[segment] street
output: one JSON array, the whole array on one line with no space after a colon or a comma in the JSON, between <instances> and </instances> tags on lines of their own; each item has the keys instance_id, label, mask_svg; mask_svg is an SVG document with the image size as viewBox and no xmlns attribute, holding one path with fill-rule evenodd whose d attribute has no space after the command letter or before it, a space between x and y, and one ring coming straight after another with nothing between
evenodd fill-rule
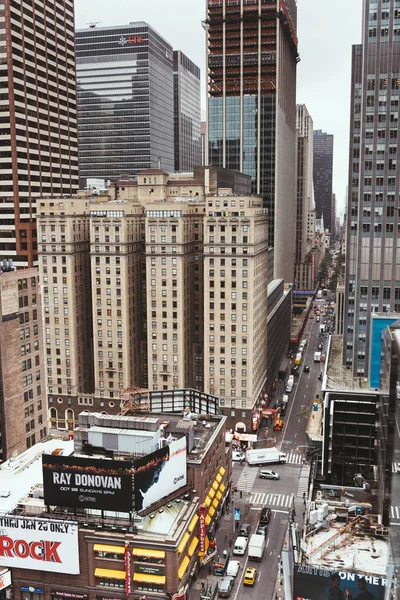
<instances>
[{"instance_id":1,"label":"street","mask_svg":"<svg viewBox=\"0 0 400 600\"><path fill-rule=\"evenodd\" d=\"M230 598L273 600L280 567L280 553L283 543L286 529L294 506L295 510L295 520L302 528L304 507L302 495L308 491L303 476L300 480L301 470L307 471L309 466L302 466L307 445L305 431L312 400L320 393L320 382L317 377L325 364L313 362L313 356L319 342L326 346L326 339L319 336L320 324L314 319L310 319L306 326L304 337L308 339L299 374L295 379L294 389L289 395L289 401L284 419L286 428L281 432L273 432L277 444L287 455L287 463L267 466L280 474L280 480L268 480L258 478L258 466L241 465L237 461L233 467L233 485L237 487L234 497L231 510L221 518L216 536L218 551L222 559L223 550L232 551L229 545L229 538L234 542L237 535L233 518L233 507L241 510L240 524L248 523L251 527L251 533L255 533L263 506L270 507L272 511L264 554L261 562L249 561L247 553L243 556L231 556L232 559L239 560L241 567ZM212 588L221 579L211 574L208 567L203 567L194 588L200 592L201 581ZM243 586L243 574L247 566L255 567L257 571L257 581L254 587ZM286 382L277 383L276 393L272 400L272 405L284 392ZM259 435L260 443L264 438L264 431L260 430ZM304 373L304 365L310 366L310 373ZM278 597L283 597L279 592L278 583ZM318 304L326 302L321 300Z\"/></svg>"}]
</instances>

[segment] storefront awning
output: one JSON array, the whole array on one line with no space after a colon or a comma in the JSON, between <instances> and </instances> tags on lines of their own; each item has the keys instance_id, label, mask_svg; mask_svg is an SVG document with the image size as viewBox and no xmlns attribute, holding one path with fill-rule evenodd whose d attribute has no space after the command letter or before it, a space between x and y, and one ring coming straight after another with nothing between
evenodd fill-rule
<instances>
[{"instance_id":1,"label":"storefront awning","mask_svg":"<svg viewBox=\"0 0 400 600\"><path fill-rule=\"evenodd\" d=\"M133 578L133 580L139 582L152 583L156 584L163 585L166 583L166 576L145 574L141 573L134 573Z\"/></svg>"},{"instance_id":2,"label":"storefront awning","mask_svg":"<svg viewBox=\"0 0 400 600\"><path fill-rule=\"evenodd\" d=\"M95 577L104 578L123 580L127 577L125 571L119 570L115 570L99 568L95 568Z\"/></svg>"},{"instance_id":3,"label":"storefront awning","mask_svg":"<svg viewBox=\"0 0 400 600\"><path fill-rule=\"evenodd\" d=\"M178 570L178 579L182 579L185 573L190 562L190 559L186 556L185 556Z\"/></svg>"},{"instance_id":4,"label":"storefront awning","mask_svg":"<svg viewBox=\"0 0 400 600\"><path fill-rule=\"evenodd\" d=\"M208 514L205 518L205 524L208 526L209 525L211 521L211 518Z\"/></svg>"},{"instance_id":5,"label":"storefront awning","mask_svg":"<svg viewBox=\"0 0 400 600\"><path fill-rule=\"evenodd\" d=\"M221 500L222 496L222 494L219 490L216 494L216 498L218 501Z\"/></svg>"},{"instance_id":6,"label":"storefront awning","mask_svg":"<svg viewBox=\"0 0 400 600\"><path fill-rule=\"evenodd\" d=\"M222 477L225 473L225 470L222 466L219 470L219 473Z\"/></svg>"},{"instance_id":7,"label":"storefront awning","mask_svg":"<svg viewBox=\"0 0 400 600\"><path fill-rule=\"evenodd\" d=\"M222 483L219 488L219 490L223 493L225 490L225 485Z\"/></svg>"},{"instance_id":8,"label":"storefront awning","mask_svg":"<svg viewBox=\"0 0 400 600\"><path fill-rule=\"evenodd\" d=\"M217 474L216 479L217 482L220 483L222 479L222 476L219 474Z\"/></svg>"},{"instance_id":9,"label":"storefront awning","mask_svg":"<svg viewBox=\"0 0 400 600\"><path fill-rule=\"evenodd\" d=\"M206 506L210 506L211 502L211 498L208 496L207 496L204 502L204 503Z\"/></svg>"},{"instance_id":10,"label":"storefront awning","mask_svg":"<svg viewBox=\"0 0 400 600\"><path fill-rule=\"evenodd\" d=\"M196 525L199 518L198 514L194 515L189 525L188 530L189 533L192 533Z\"/></svg>"},{"instance_id":11,"label":"storefront awning","mask_svg":"<svg viewBox=\"0 0 400 600\"><path fill-rule=\"evenodd\" d=\"M215 491L212 489L210 489L208 493L208 497L212 500L215 495Z\"/></svg>"},{"instance_id":12,"label":"storefront awning","mask_svg":"<svg viewBox=\"0 0 400 600\"><path fill-rule=\"evenodd\" d=\"M219 507L218 506L218 500L219 499L215 498L212 503L212 506L215 508Z\"/></svg>"},{"instance_id":13,"label":"storefront awning","mask_svg":"<svg viewBox=\"0 0 400 600\"><path fill-rule=\"evenodd\" d=\"M143 548L133 548L132 553L133 556L145 556L145 557L161 559L165 558L165 551L163 550L159 550Z\"/></svg>"},{"instance_id":14,"label":"storefront awning","mask_svg":"<svg viewBox=\"0 0 400 600\"><path fill-rule=\"evenodd\" d=\"M195 536L190 544L188 553L190 557L193 555L199 543L199 539Z\"/></svg>"},{"instance_id":15,"label":"storefront awning","mask_svg":"<svg viewBox=\"0 0 400 600\"><path fill-rule=\"evenodd\" d=\"M213 508L212 506L209 508L208 515L210 515L210 517L213 517L215 513L215 508Z\"/></svg>"},{"instance_id":16,"label":"storefront awning","mask_svg":"<svg viewBox=\"0 0 400 600\"><path fill-rule=\"evenodd\" d=\"M124 554L125 550L125 547L121 546L117 546L98 544L94 544L93 549L94 551L99 552L105 552L117 554Z\"/></svg>"},{"instance_id":17,"label":"storefront awning","mask_svg":"<svg viewBox=\"0 0 400 600\"><path fill-rule=\"evenodd\" d=\"M218 488L218 482L216 481L214 481L212 485L213 490L216 491Z\"/></svg>"},{"instance_id":18,"label":"storefront awning","mask_svg":"<svg viewBox=\"0 0 400 600\"><path fill-rule=\"evenodd\" d=\"M182 538L182 539L178 547L178 554L181 554L183 551L189 539L189 533L186 532Z\"/></svg>"}]
</instances>

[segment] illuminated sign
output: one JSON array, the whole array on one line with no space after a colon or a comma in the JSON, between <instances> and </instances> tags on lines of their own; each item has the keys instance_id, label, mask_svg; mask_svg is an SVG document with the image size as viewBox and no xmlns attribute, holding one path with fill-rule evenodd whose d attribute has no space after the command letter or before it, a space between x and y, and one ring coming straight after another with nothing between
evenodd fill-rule
<instances>
[{"instance_id":1,"label":"illuminated sign","mask_svg":"<svg viewBox=\"0 0 400 600\"><path fill-rule=\"evenodd\" d=\"M130 553L129 544L125 544L125 553L124 557L125 561L125 571L126 575L125 582L125 592L128 597L131 593L131 564Z\"/></svg>"},{"instance_id":2,"label":"illuminated sign","mask_svg":"<svg viewBox=\"0 0 400 600\"><path fill-rule=\"evenodd\" d=\"M200 526L200 552L204 553L205 551L206 526L205 525L205 516L207 511L207 507L205 504L201 504L199 508Z\"/></svg>"},{"instance_id":3,"label":"illuminated sign","mask_svg":"<svg viewBox=\"0 0 400 600\"><path fill-rule=\"evenodd\" d=\"M119 45L123 47L129 45L136 45L145 42L145 38L142 36L135 35L131 35L127 37L125 36L121 36L118 42Z\"/></svg>"}]
</instances>

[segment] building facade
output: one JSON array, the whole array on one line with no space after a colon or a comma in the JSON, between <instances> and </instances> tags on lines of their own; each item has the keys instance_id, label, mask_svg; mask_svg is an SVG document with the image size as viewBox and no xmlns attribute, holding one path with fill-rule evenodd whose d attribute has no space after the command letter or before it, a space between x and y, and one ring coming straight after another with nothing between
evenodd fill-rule
<instances>
[{"instance_id":1,"label":"building facade","mask_svg":"<svg viewBox=\"0 0 400 600\"><path fill-rule=\"evenodd\" d=\"M352 368L353 375L368 377L371 351L371 312L400 312L400 269L399 250L400 228L398 205L399 187L399 168L397 161L398 114L400 87L400 37L397 33L397 15L400 10L399 0L371 2L365 0L363 15L363 43L353 47L352 60L350 158L347 216L345 321L344 328L345 342L343 359L345 364Z\"/></svg>"},{"instance_id":2,"label":"building facade","mask_svg":"<svg viewBox=\"0 0 400 600\"><path fill-rule=\"evenodd\" d=\"M293 265L295 230L295 139L296 117L295 93L296 85L297 42L296 29L297 8L295 0L285 0L279 4L277 19L277 3L273 0L234 2L226 0L208 0L207 6L208 82L208 164L217 165L247 173L252 177L252 191L263 197L264 206L269 212L269 244L274 250L274 278L282 278L288 282L293 280Z\"/></svg>"},{"instance_id":3,"label":"building facade","mask_svg":"<svg viewBox=\"0 0 400 600\"><path fill-rule=\"evenodd\" d=\"M314 157L313 172L316 209L317 218L319 219L323 216L325 228L331 232L332 224L331 216L332 212L332 188L333 166L333 154L334 136L320 130L315 130L313 147Z\"/></svg>"},{"instance_id":4,"label":"building facade","mask_svg":"<svg viewBox=\"0 0 400 600\"><path fill-rule=\"evenodd\" d=\"M174 168L175 172L187 172L192 171L194 167L202 165L201 158L201 103L200 70L187 56L180 51L173 51L173 58L174 113L174 143L175 161Z\"/></svg>"},{"instance_id":5,"label":"building facade","mask_svg":"<svg viewBox=\"0 0 400 600\"><path fill-rule=\"evenodd\" d=\"M43 342L41 293L37 268L32 268L0 274L0 462L16 456L39 441L47 435L47 405Z\"/></svg>"},{"instance_id":6,"label":"building facade","mask_svg":"<svg viewBox=\"0 0 400 600\"><path fill-rule=\"evenodd\" d=\"M143 22L134 22L124 26L106 27L90 27L76 32L79 139L79 160L81 187L85 187L87 178L103 178L116 181L122 174L136 175L140 170L159 166L160 161L163 168L171 172L174 168L174 105L173 82L173 51L171 45L166 41L149 25Z\"/></svg>"},{"instance_id":7,"label":"building facade","mask_svg":"<svg viewBox=\"0 0 400 600\"><path fill-rule=\"evenodd\" d=\"M18 3L6 1L3 5L0 20L0 27L3 32L0 46L3 57L2 82L2 98L0 102L0 129L3 142L3 157L1 165L0 203L1 207L0 226L0 255L13 261L18 268L32 266L37 261L36 199L42 195L60 196L74 194L78 188L78 164L74 32L74 0L56 0L46 7L42 4L22 0Z\"/></svg>"},{"instance_id":8,"label":"building facade","mask_svg":"<svg viewBox=\"0 0 400 600\"><path fill-rule=\"evenodd\" d=\"M85 191L70 199L41 199L38 217L41 240L39 264L43 284L48 393L52 424L69 429L71 412L86 406L117 411L121 392L133 386L162 391L190 388L215 396L222 395L221 406L233 419L236 406L243 409L238 420L251 419L252 409L261 396L266 376L267 297L268 268L267 215L259 197L243 193L250 187L250 177L210 166L196 169L194 174L169 174L159 169L144 170L134 179L122 179L111 186L110 192L96 197ZM222 354L226 354L226 374L216 367L223 359Z\"/></svg>"},{"instance_id":9,"label":"building facade","mask_svg":"<svg viewBox=\"0 0 400 600\"><path fill-rule=\"evenodd\" d=\"M315 227L316 223L316 215L314 198L313 175L313 122L305 105L297 105L297 185L296 218L295 271L294 279L296 290L314 290L319 267L320 250L317 248Z\"/></svg>"}]
</instances>

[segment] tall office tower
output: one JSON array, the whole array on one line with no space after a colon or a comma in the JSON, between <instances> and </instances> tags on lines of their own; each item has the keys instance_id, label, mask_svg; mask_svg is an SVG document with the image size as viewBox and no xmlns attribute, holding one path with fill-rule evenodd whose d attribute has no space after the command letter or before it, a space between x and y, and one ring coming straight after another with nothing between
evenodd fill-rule
<instances>
[{"instance_id":1,"label":"tall office tower","mask_svg":"<svg viewBox=\"0 0 400 600\"><path fill-rule=\"evenodd\" d=\"M297 105L297 193L296 216L296 238L295 261L295 285L298 290L314 290L314 284L318 269L317 267L319 251L316 247L315 240L315 208L313 182L313 122L305 105Z\"/></svg>"},{"instance_id":2,"label":"tall office tower","mask_svg":"<svg viewBox=\"0 0 400 600\"><path fill-rule=\"evenodd\" d=\"M206 161L206 140L207 136L206 134L207 128L207 124L204 120L201 123L201 165L205 167Z\"/></svg>"},{"instance_id":3,"label":"tall office tower","mask_svg":"<svg viewBox=\"0 0 400 600\"><path fill-rule=\"evenodd\" d=\"M363 21L363 43L352 48L351 117L348 204L347 208L346 279L344 363L352 368L354 376L369 376L372 325L370 317L372 312L400 312L400 224L399 219L400 167L398 159L398 123L400 84L400 36L398 32L398 15L400 19L400 0L371 2L364 0Z\"/></svg>"},{"instance_id":4,"label":"tall office tower","mask_svg":"<svg viewBox=\"0 0 400 600\"><path fill-rule=\"evenodd\" d=\"M174 113L174 138L175 172L187 172L192 171L194 167L201 165L201 103L200 70L187 56L180 51L173 51L173 58Z\"/></svg>"},{"instance_id":5,"label":"tall office tower","mask_svg":"<svg viewBox=\"0 0 400 600\"><path fill-rule=\"evenodd\" d=\"M41 294L38 278L38 270L34 268L0 274L0 463L22 452L43 438L47 432L47 413L46 384L44 376L44 363Z\"/></svg>"},{"instance_id":6,"label":"tall office tower","mask_svg":"<svg viewBox=\"0 0 400 600\"><path fill-rule=\"evenodd\" d=\"M264 206L269 210L269 244L274 250L274 277L284 279L288 282L293 280L295 242L295 211L296 193L295 162L296 140L296 63L298 59L296 28L297 7L295 0L283 0L279 3L274 0L207 0L207 27L209 86L208 115L209 163L240 171L251 176L253 193L262 195Z\"/></svg>"},{"instance_id":7,"label":"tall office tower","mask_svg":"<svg viewBox=\"0 0 400 600\"><path fill-rule=\"evenodd\" d=\"M239 420L250 426L253 410L265 391L267 372L267 325L268 309L267 305L268 271L268 216L260 198L239 196L231 197L208 196L207 200L207 212L204 227L204 392L220 397L220 403L232 427Z\"/></svg>"},{"instance_id":8,"label":"tall office tower","mask_svg":"<svg viewBox=\"0 0 400 600\"><path fill-rule=\"evenodd\" d=\"M323 214L324 225L331 233L332 221L331 223L332 200L333 154L334 136L326 133L321 130L314 130L314 162L313 166L314 188L317 218L320 219Z\"/></svg>"},{"instance_id":9,"label":"tall office tower","mask_svg":"<svg viewBox=\"0 0 400 600\"><path fill-rule=\"evenodd\" d=\"M78 187L77 121L76 108L74 6L73 0L55 0L48 4L23 0L12 2L7 0L1 4L0 27L3 32L0 43L2 58L2 93L0 103L0 131L2 139L2 151L0 195L0 256L12 259L17 268L32 266L37 258L36 199L43 194L55 196L74 193Z\"/></svg>"},{"instance_id":10,"label":"tall office tower","mask_svg":"<svg viewBox=\"0 0 400 600\"><path fill-rule=\"evenodd\" d=\"M174 105L173 82L173 51L171 45L160 36L151 26L143 22L135 22L123 26L91 28L76 31L79 144L79 159L81 186L85 187L87 178L104 178L108 180L118 179L121 174L135 175L141 170L158 166L160 161L163 169L174 171Z\"/></svg>"},{"instance_id":11,"label":"tall office tower","mask_svg":"<svg viewBox=\"0 0 400 600\"><path fill-rule=\"evenodd\" d=\"M64 199L41 199L38 203L37 221L40 239L39 248L39 270L43 296L46 357L47 363L46 380L50 403L54 403L57 413L69 421L68 412L68 397L93 391L92 318L90 271L90 240L89 201L76 198Z\"/></svg>"},{"instance_id":12,"label":"tall office tower","mask_svg":"<svg viewBox=\"0 0 400 600\"><path fill-rule=\"evenodd\" d=\"M336 195L334 192L332 195L331 217L331 238L332 242L334 242L336 238L337 231L336 230Z\"/></svg>"}]
</instances>

